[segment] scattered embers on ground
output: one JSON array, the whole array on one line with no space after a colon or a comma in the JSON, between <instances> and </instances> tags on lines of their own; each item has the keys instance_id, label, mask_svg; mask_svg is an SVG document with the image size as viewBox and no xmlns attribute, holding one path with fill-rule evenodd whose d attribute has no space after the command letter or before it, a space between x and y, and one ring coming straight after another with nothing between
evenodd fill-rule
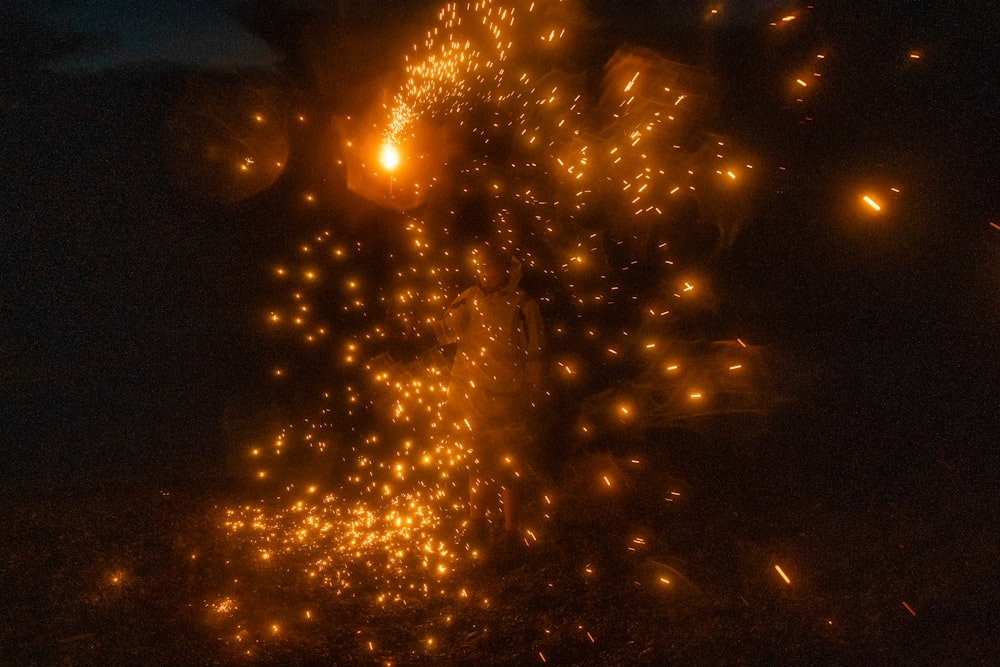
<instances>
[{"instance_id":1,"label":"scattered embers on ground","mask_svg":"<svg viewBox=\"0 0 1000 667\"><path fill-rule=\"evenodd\" d=\"M664 456L649 456L641 469L628 457L592 452L565 466L555 485L560 497L532 546L511 546L449 574L449 594L405 598L398 604L376 604L372 590L339 591L301 576L292 558L280 569L263 567L241 552L222 526L223 509L252 494L238 483L208 476L173 485L148 479L111 480L72 488L23 489L6 493L2 540L4 605L0 651L7 664L149 664L257 662L267 663L410 664L475 662L485 664L856 664L866 661L921 664L989 662L999 546L989 528L997 519L998 502L987 481L959 463L943 460L909 472L849 503L826 502L822 492L786 479L808 477L788 465L778 472L766 461L715 460L731 469L686 465L686 475L671 474L671 442L649 442ZM604 470L615 487L602 494L588 484Z\"/></svg>"}]
</instances>

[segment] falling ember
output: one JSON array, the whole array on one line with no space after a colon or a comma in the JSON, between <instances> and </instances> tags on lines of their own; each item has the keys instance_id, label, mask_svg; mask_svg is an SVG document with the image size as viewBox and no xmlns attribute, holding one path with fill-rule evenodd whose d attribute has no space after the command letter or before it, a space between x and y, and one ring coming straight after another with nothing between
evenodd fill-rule
<instances>
[{"instance_id":1,"label":"falling ember","mask_svg":"<svg viewBox=\"0 0 1000 667\"><path fill-rule=\"evenodd\" d=\"M881 211L881 205L868 195L863 195L863 201L870 207L875 211Z\"/></svg>"},{"instance_id":2,"label":"falling ember","mask_svg":"<svg viewBox=\"0 0 1000 667\"><path fill-rule=\"evenodd\" d=\"M915 617L917 615L914 609L905 601L901 601L903 605L910 614Z\"/></svg>"},{"instance_id":3,"label":"falling ember","mask_svg":"<svg viewBox=\"0 0 1000 667\"><path fill-rule=\"evenodd\" d=\"M777 572L785 582L787 584L791 584L789 577L785 573L780 566L776 564L774 567Z\"/></svg>"}]
</instances>

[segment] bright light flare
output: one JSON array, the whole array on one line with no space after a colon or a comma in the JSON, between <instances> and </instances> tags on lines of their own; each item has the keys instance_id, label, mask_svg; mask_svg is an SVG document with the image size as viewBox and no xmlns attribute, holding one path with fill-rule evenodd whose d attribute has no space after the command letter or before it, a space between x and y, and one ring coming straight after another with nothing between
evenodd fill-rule
<instances>
[{"instance_id":1,"label":"bright light flare","mask_svg":"<svg viewBox=\"0 0 1000 667\"><path fill-rule=\"evenodd\" d=\"M379 156L380 162L385 169L392 171L396 169L400 162L400 156L397 147L389 143L386 143L382 145Z\"/></svg>"}]
</instances>

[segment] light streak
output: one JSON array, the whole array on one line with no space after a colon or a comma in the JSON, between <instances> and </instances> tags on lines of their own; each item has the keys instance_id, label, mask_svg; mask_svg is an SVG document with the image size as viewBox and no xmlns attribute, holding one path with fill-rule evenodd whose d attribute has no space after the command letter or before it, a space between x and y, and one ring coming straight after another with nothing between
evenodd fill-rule
<instances>
[{"instance_id":1,"label":"light streak","mask_svg":"<svg viewBox=\"0 0 1000 667\"><path fill-rule=\"evenodd\" d=\"M870 207L875 211L881 211L881 205L868 195L863 195L863 201Z\"/></svg>"}]
</instances>

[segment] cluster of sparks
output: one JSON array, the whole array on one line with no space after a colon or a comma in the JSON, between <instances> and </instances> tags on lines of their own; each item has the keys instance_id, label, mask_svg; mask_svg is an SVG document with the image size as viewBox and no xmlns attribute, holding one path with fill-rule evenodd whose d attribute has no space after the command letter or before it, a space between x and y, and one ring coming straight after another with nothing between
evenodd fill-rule
<instances>
[{"instance_id":1,"label":"cluster of sparks","mask_svg":"<svg viewBox=\"0 0 1000 667\"><path fill-rule=\"evenodd\" d=\"M446 4L423 42L406 57L404 83L374 118L350 126L343 141L344 160L361 175L359 191L395 209L392 229L322 228L271 270L290 298L267 314L268 325L290 342L302 343L344 385L325 391L318 414L289 425L266 445L256 443L248 455L263 488L280 489L276 498L224 509L224 529L259 566L330 589L338 596L369 599L374 606L403 605L429 596L449 600L477 598L462 574L479 556L462 543L468 478L463 426L443 417L449 362L436 351L404 364L382 353L399 332L416 330L439 316L468 279L466 238L455 210L429 205L436 187L487 193L497 212L490 239L512 250L535 276L552 343L552 392L570 391L614 369L633 368L637 382L604 398L599 408L579 418L577 438L591 438L602 422L614 426L670 420L726 407L757 409L767 402L758 383L762 351L739 338L696 349L676 344L675 328L693 313L712 313L713 299L706 275L673 257L673 239L686 233L684 211L693 206L712 229L714 250L733 238L755 173L752 159L700 122L713 94L706 74L639 49L619 51L607 65L601 95L585 90L579 79L555 67L562 43L573 40L571 1L525 3L475 0ZM235 589L211 603L214 614L233 618L232 637L243 646L280 632L281 622L255 633L238 617L241 593ZM821 79L821 54L791 81L799 100ZM449 125L449 142L466 146L461 155L421 138L423 131L439 133ZM884 194L863 191L857 198L872 214L885 213ZM550 519L554 490L538 488L539 522ZM520 535L528 549L545 535L545 523L525 526ZM285 383L298 383L302 370L280 363L273 373ZM615 477L602 470L594 486L614 487ZM799 19L789 14L771 24L778 30ZM773 567L786 586L793 582L778 564ZM672 575L660 574L656 580L670 586ZM292 466L296 478L278 480ZM664 502L674 502L677 492L666 491Z\"/></svg>"},{"instance_id":2,"label":"cluster of sparks","mask_svg":"<svg viewBox=\"0 0 1000 667\"><path fill-rule=\"evenodd\" d=\"M664 381L692 375L663 340L675 305L710 299L694 277L678 273L656 228L676 215L684 196L738 196L731 190L753 166L722 154L727 143L715 136L690 147L690 135L709 92L698 73L648 53L619 53L608 67L602 99L590 100L571 76L538 70L551 64L539 56L568 34L551 19L570 10L562 2L517 6L482 0L446 5L417 56L407 58L407 78L380 127L366 128L379 142L347 137L344 151L377 179L383 169L393 173L382 196L389 200L421 197L436 184L406 180L410 163L427 164L434 155L410 155L422 122L448 116L461 128L471 121L468 109L486 109L487 125L467 128L480 146L502 145L503 163L480 156L459 170L462 184L487 190L501 211L494 223L494 237L524 259L527 269L545 276L550 287L538 297L552 317L548 326L557 341L580 342L600 353L592 361L555 354L553 368L556 382L580 385L587 374L632 358L655 369ZM401 604L430 595L456 600L474 595L456 574L478 557L461 543L468 488L461 424L446 424L442 413L447 383L447 359L429 354L406 366L378 353L381 342L438 317L469 275L460 238L447 224L431 225L408 213L396 233L403 239L387 253L358 231L324 229L298 248L297 257L274 268L275 279L292 285L290 305L267 314L271 324L312 347L334 352L342 374L358 381L343 388L344 404L288 427L268 447L256 445L251 453L259 480L270 480L281 460L297 449L338 460L342 483L327 478L291 482L278 499L225 510L226 530L249 548L261 567L278 568L286 560L303 579L332 588L339 595L368 596L374 605ZM620 424L642 418L638 399L616 397L605 411ZM640 295L630 288L628 273L647 265L662 273L656 288ZM684 401L704 409L710 385L684 388ZM521 536L528 547L544 533L544 526L523 526ZM235 614L235 593L216 605L219 615ZM554 492L543 488L538 496L543 521ZM249 642L247 628L239 622L233 632L239 644ZM746 362L728 361L726 375L741 374ZM594 484L611 488L616 480L604 470ZM363 269L373 262L392 267L380 276ZM612 220L595 229L589 208ZM585 438L595 427L581 419L578 432ZM294 374L281 365L274 374L293 382ZM614 313L640 313L613 326ZM371 158L349 154L364 149Z\"/></svg>"}]
</instances>

